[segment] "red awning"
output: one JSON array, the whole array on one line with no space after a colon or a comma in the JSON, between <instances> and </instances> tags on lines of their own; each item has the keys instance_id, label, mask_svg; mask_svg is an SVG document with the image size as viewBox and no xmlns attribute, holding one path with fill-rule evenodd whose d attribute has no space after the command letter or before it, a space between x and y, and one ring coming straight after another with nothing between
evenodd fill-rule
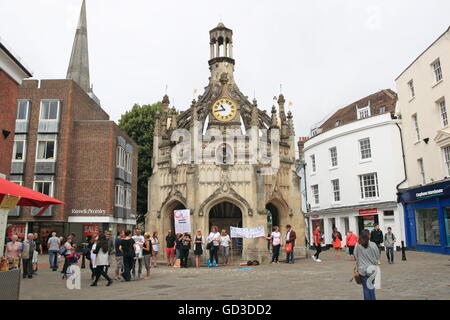
<instances>
[{"instance_id":1,"label":"red awning","mask_svg":"<svg viewBox=\"0 0 450 320\"><path fill-rule=\"evenodd\" d=\"M5 195L20 197L20 201L16 204L20 206L47 207L50 205L57 204L65 204L61 201L25 187L24 187L0 177L0 203Z\"/></svg>"}]
</instances>

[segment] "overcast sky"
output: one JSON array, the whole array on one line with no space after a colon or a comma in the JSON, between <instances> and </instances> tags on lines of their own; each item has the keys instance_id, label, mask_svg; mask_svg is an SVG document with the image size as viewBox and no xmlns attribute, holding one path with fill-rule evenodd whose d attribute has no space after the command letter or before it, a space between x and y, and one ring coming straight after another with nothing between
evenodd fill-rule
<instances>
[{"instance_id":1,"label":"overcast sky","mask_svg":"<svg viewBox=\"0 0 450 320\"><path fill-rule=\"evenodd\" d=\"M135 103L151 103L161 100L167 84L171 103L182 111L189 107L195 88L200 95L208 82L209 31L221 21L234 32L235 79L242 92L252 100L255 91L260 107L270 110L274 96L280 93L280 85L287 101L292 101L297 136L308 135L311 127L335 110L381 89L388 88L395 89L394 79L450 25L450 1L442 0L417 1L413 0L331 0L311 1L289 0L188 0L87 0L88 33L91 83L104 108L115 121ZM0 36L22 59L33 72L36 79L54 79L65 78L82 0L0 0Z\"/></svg>"}]
</instances>

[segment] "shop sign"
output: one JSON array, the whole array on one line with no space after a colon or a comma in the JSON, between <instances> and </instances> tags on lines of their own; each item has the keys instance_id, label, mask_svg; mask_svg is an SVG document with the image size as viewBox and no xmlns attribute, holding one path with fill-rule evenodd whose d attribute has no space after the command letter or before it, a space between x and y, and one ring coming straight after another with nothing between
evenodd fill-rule
<instances>
[{"instance_id":1,"label":"shop sign","mask_svg":"<svg viewBox=\"0 0 450 320\"><path fill-rule=\"evenodd\" d=\"M425 200L430 199L437 197L450 197L450 181L446 181L444 182L436 183L432 185L412 189L406 191L400 192L400 200L406 203Z\"/></svg>"},{"instance_id":2,"label":"shop sign","mask_svg":"<svg viewBox=\"0 0 450 320\"><path fill-rule=\"evenodd\" d=\"M20 238L25 238L25 225L10 225L12 226L8 226L6 231L8 239L9 238L10 238L14 235L16 235Z\"/></svg>"},{"instance_id":3,"label":"shop sign","mask_svg":"<svg viewBox=\"0 0 450 320\"><path fill-rule=\"evenodd\" d=\"M89 236L93 236L95 234L99 234L99 226L95 224L84 224L83 227L83 236L85 237Z\"/></svg>"},{"instance_id":4,"label":"shop sign","mask_svg":"<svg viewBox=\"0 0 450 320\"><path fill-rule=\"evenodd\" d=\"M316 214L317 215L312 215L311 217L312 219L316 219L320 218L320 216Z\"/></svg>"},{"instance_id":5,"label":"shop sign","mask_svg":"<svg viewBox=\"0 0 450 320\"><path fill-rule=\"evenodd\" d=\"M359 215L369 215L378 214L377 208L372 208L370 209L360 209L359 211Z\"/></svg>"},{"instance_id":6,"label":"shop sign","mask_svg":"<svg viewBox=\"0 0 450 320\"><path fill-rule=\"evenodd\" d=\"M4 195L3 199L0 202L0 209L6 210L10 210L15 208L20 199L20 198L16 196Z\"/></svg>"}]
</instances>

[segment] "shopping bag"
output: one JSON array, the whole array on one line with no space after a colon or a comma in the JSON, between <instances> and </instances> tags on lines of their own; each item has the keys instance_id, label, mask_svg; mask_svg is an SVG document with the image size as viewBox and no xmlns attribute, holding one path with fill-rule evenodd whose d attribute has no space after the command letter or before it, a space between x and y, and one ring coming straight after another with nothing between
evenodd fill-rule
<instances>
[{"instance_id":1,"label":"shopping bag","mask_svg":"<svg viewBox=\"0 0 450 320\"><path fill-rule=\"evenodd\" d=\"M285 245L285 252L288 253L292 252L293 248L292 242L288 243Z\"/></svg>"}]
</instances>

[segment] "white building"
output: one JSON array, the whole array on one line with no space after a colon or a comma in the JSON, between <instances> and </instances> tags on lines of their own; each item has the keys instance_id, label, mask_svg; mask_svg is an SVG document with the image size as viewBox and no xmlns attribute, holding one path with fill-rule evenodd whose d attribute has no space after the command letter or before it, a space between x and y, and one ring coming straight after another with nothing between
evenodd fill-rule
<instances>
[{"instance_id":1,"label":"white building","mask_svg":"<svg viewBox=\"0 0 450 320\"><path fill-rule=\"evenodd\" d=\"M400 74L396 80L398 95L397 113L402 120L403 138L406 159L407 181L401 185L401 195L400 199L405 209L406 233L408 246L419 250L450 254L450 133L448 109L450 102L450 27L422 53Z\"/></svg>"},{"instance_id":2,"label":"white building","mask_svg":"<svg viewBox=\"0 0 450 320\"><path fill-rule=\"evenodd\" d=\"M314 227L320 224L327 246L332 244L332 229L335 225L343 236L342 246L345 246L345 236L349 230L357 234L364 229L372 229L374 224L378 222L383 234L390 225L398 239L404 240L402 213L397 204L397 185L405 179L400 128L397 124L398 120L393 118L397 94L390 90L382 90L339 110L327 119L322 125L312 130L312 137L305 143L303 152L306 165L306 178L308 210L307 214L310 238Z\"/></svg>"}]
</instances>

